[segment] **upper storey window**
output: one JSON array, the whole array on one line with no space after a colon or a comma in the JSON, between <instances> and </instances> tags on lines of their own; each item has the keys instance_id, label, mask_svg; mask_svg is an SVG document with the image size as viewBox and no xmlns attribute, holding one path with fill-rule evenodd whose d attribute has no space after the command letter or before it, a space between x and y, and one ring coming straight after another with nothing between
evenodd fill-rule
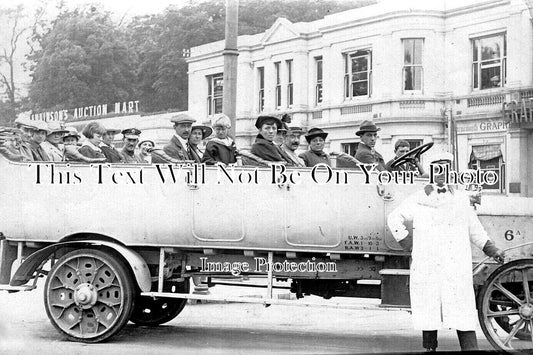
<instances>
[{"instance_id":1,"label":"upper storey window","mask_svg":"<svg viewBox=\"0 0 533 355\"><path fill-rule=\"evenodd\" d=\"M372 63L371 50L360 50L352 53L348 53L344 55L344 65L345 69L344 82L344 86L345 98L350 98L360 96L371 96Z\"/></svg>"},{"instance_id":2,"label":"upper storey window","mask_svg":"<svg viewBox=\"0 0 533 355\"><path fill-rule=\"evenodd\" d=\"M222 113L223 95L223 74L221 73L216 75L207 76L208 84L207 107L208 111L208 115L213 115L218 113Z\"/></svg>"},{"instance_id":3,"label":"upper storey window","mask_svg":"<svg viewBox=\"0 0 533 355\"><path fill-rule=\"evenodd\" d=\"M403 51L404 55L403 74L403 92L416 91L422 91L423 87L423 66L422 62L423 46L423 39L419 38L412 39L403 39Z\"/></svg>"},{"instance_id":4,"label":"upper storey window","mask_svg":"<svg viewBox=\"0 0 533 355\"><path fill-rule=\"evenodd\" d=\"M472 84L474 90L480 90L492 88L503 87L506 79L506 38L505 33L488 37L473 39L473 55Z\"/></svg>"}]
</instances>

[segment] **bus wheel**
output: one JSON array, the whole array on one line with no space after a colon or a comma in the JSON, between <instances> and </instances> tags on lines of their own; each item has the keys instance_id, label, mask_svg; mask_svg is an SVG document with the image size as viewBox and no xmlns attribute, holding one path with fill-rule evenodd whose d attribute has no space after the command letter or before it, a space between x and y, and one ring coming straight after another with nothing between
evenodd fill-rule
<instances>
[{"instance_id":1,"label":"bus wheel","mask_svg":"<svg viewBox=\"0 0 533 355\"><path fill-rule=\"evenodd\" d=\"M134 289L132 277L130 271L120 259L112 254L93 249L79 249L71 252L62 257L54 264L46 280L44 294L45 308L48 316L54 327L64 334L71 340L94 343L103 341L120 331L127 322L133 309L134 299Z\"/></svg>"},{"instance_id":2,"label":"bus wheel","mask_svg":"<svg viewBox=\"0 0 533 355\"><path fill-rule=\"evenodd\" d=\"M499 267L490 275L481 291L478 314L481 327L488 341L498 350L509 352L522 351L533 349L533 293L533 260L517 260Z\"/></svg>"},{"instance_id":3,"label":"bus wheel","mask_svg":"<svg viewBox=\"0 0 533 355\"><path fill-rule=\"evenodd\" d=\"M136 302L134 310L131 316L130 321L138 325L145 326L157 326L166 323L170 321L179 315L187 303L187 299L167 298L156 298L144 296L138 296ZM165 282L163 285L163 292L174 293L189 293L190 287L190 279L186 279L182 282ZM152 289L157 290L157 282L154 282Z\"/></svg>"}]
</instances>

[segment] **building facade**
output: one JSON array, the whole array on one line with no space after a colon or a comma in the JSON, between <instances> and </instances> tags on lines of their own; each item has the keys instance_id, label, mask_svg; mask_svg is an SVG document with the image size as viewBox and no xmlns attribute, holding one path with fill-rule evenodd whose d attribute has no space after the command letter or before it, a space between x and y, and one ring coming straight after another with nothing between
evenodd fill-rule
<instances>
[{"instance_id":1,"label":"building facade","mask_svg":"<svg viewBox=\"0 0 533 355\"><path fill-rule=\"evenodd\" d=\"M239 147L251 146L256 135L255 120L259 114L292 114L292 125L321 128L329 132L325 147L331 151L343 151L353 155L360 139L354 134L363 120L372 119L381 129L376 147L386 158L393 158L394 143L400 139L407 139L413 147L433 141L434 146L422 159L426 164L437 151L451 151L456 155L460 172L471 167L497 172L500 180L495 184L483 186L488 191L513 195L533 196L533 117L531 101L533 97L533 34L530 10L524 0L455 1L394 1L386 0L370 6L330 15L310 23L296 23L280 18L265 33L238 37L237 113L236 140ZM224 42L220 41L192 48L189 60L189 113L208 124L211 116L222 111Z\"/></svg>"}]
</instances>

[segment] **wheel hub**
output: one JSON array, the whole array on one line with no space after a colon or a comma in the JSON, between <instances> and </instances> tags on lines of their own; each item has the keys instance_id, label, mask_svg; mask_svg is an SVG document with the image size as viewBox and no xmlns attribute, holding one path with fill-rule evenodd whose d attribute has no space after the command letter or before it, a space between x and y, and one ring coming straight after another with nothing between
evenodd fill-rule
<instances>
[{"instance_id":1,"label":"wheel hub","mask_svg":"<svg viewBox=\"0 0 533 355\"><path fill-rule=\"evenodd\" d=\"M82 308L85 309L91 308L97 301L97 293L95 288L92 284L84 283L77 286L74 293L74 300L77 305Z\"/></svg>"}]
</instances>

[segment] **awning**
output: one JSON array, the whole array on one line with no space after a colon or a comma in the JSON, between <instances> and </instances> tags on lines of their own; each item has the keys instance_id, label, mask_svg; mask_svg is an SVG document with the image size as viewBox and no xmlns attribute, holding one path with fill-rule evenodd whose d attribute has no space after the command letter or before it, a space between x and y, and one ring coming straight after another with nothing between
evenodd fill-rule
<instances>
[{"instance_id":1,"label":"awning","mask_svg":"<svg viewBox=\"0 0 533 355\"><path fill-rule=\"evenodd\" d=\"M502 156L501 147L501 145L482 145L480 146L473 146L472 149L472 155L475 161L476 160L485 161L493 159Z\"/></svg>"}]
</instances>

